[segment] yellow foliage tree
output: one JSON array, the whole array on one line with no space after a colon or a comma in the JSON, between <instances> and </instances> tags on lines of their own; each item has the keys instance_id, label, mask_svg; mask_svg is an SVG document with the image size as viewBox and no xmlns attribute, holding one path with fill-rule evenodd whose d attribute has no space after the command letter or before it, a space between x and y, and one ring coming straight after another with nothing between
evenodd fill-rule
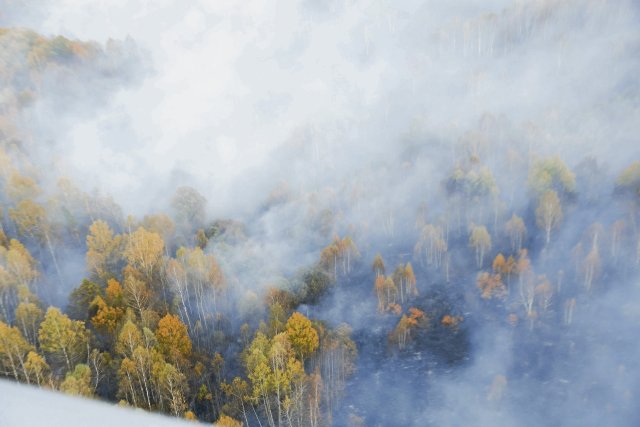
<instances>
[{"instance_id":1,"label":"yellow foliage tree","mask_svg":"<svg viewBox=\"0 0 640 427\"><path fill-rule=\"evenodd\" d=\"M536 211L536 222L539 228L541 228L545 233L545 244L548 245L551 239L551 234L552 230L558 227L563 217L562 209L558 195L555 191L550 190L543 193L540 199Z\"/></svg>"},{"instance_id":2,"label":"yellow foliage tree","mask_svg":"<svg viewBox=\"0 0 640 427\"><path fill-rule=\"evenodd\" d=\"M224 415L222 415L215 423L216 426L223 427L240 427L244 426L242 422L228 416Z\"/></svg>"},{"instance_id":3,"label":"yellow foliage tree","mask_svg":"<svg viewBox=\"0 0 640 427\"><path fill-rule=\"evenodd\" d=\"M152 279L154 271L158 270L164 251L164 243L160 235L156 233L148 231L141 226L135 231L128 236L124 253L125 257L130 265L143 274L149 282Z\"/></svg>"},{"instance_id":4,"label":"yellow foliage tree","mask_svg":"<svg viewBox=\"0 0 640 427\"><path fill-rule=\"evenodd\" d=\"M86 240L87 248L86 259L87 269L98 279L104 284L115 275L119 262L122 257L123 242L121 236L114 236L113 232L106 222L101 220L97 220L91 224Z\"/></svg>"},{"instance_id":5,"label":"yellow foliage tree","mask_svg":"<svg viewBox=\"0 0 640 427\"><path fill-rule=\"evenodd\" d=\"M75 364L83 359L86 353L89 334L85 327L84 322L71 320L57 308L53 307L49 307L40 326L39 333L39 340L41 349L50 357L52 361L63 364L65 372L70 371Z\"/></svg>"},{"instance_id":6,"label":"yellow foliage tree","mask_svg":"<svg viewBox=\"0 0 640 427\"><path fill-rule=\"evenodd\" d=\"M295 353L303 360L315 352L319 345L319 338L316 330L309 319L299 312L294 312L289 318L285 326L286 330L287 336Z\"/></svg>"},{"instance_id":7,"label":"yellow foliage tree","mask_svg":"<svg viewBox=\"0 0 640 427\"><path fill-rule=\"evenodd\" d=\"M86 364L77 364L72 372L68 372L60 387L61 391L71 395L89 397L93 396L93 388L91 382L92 375L91 370Z\"/></svg>"},{"instance_id":8,"label":"yellow foliage tree","mask_svg":"<svg viewBox=\"0 0 640 427\"><path fill-rule=\"evenodd\" d=\"M189 337L186 325L180 320L178 316L166 314L158 323L156 334L160 351L174 363L185 361L191 355L192 347L192 343Z\"/></svg>"},{"instance_id":9,"label":"yellow foliage tree","mask_svg":"<svg viewBox=\"0 0 640 427\"><path fill-rule=\"evenodd\" d=\"M482 267L485 255L491 249L492 245L491 237L485 226L480 226L472 224L470 228L469 239L469 246L474 248L475 252L476 264L478 268Z\"/></svg>"},{"instance_id":10,"label":"yellow foliage tree","mask_svg":"<svg viewBox=\"0 0 640 427\"><path fill-rule=\"evenodd\" d=\"M114 307L107 304L102 297L98 296L92 301L91 306L94 311L95 309L95 315L91 318L91 322L96 330L110 337L114 336L118 326L124 314L124 310L120 307Z\"/></svg>"}]
</instances>

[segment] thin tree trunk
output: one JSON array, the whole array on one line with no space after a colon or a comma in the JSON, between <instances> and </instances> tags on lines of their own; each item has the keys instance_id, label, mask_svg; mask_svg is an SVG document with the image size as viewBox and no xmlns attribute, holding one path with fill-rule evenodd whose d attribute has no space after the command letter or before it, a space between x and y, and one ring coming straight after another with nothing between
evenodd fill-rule
<instances>
[{"instance_id":1,"label":"thin tree trunk","mask_svg":"<svg viewBox=\"0 0 640 427\"><path fill-rule=\"evenodd\" d=\"M52 259L56 273L58 277L59 283L62 286L64 286L64 283L60 268L59 267L55 254L52 243L50 239L49 234L45 232L45 238L48 249L52 258Z\"/></svg>"}]
</instances>

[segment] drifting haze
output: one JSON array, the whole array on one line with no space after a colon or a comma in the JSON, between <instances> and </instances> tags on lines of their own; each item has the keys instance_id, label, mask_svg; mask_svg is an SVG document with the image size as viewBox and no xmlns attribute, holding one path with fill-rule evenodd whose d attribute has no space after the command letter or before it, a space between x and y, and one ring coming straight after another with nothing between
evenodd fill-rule
<instances>
[{"instance_id":1,"label":"drifting haze","mask_svg":"<svg viewBox=\"0 0 640 427\"><path fill-rule=\"evenodd\" d=\"M140 86L115 93L107 109L57 130L57 151L86 183L110 190L128 211L146 212L150 203L170 192L157 182L180 186L179 179L192 182L207 197L214 217L250 211L281 179L290 182L290 188L311 190L350 178L352 174L384 160L389 166L402 161L402 139L413 130L416 139L437 138L450 145L476 125L485 112L516 128L512 139L526 138L527 123L537 129L536 150L544 154L546 142L555 150L580 160L589 155L617 163L626 161L630 153L606 148L612 146L632 148L637 114L635 72L638 68L637 17L633 2L497 2L457 2L456 7L437 2L378 3L352 2L293 2L272 7L262 2L122 2L121 8L112 3L62 1L34 23L39 32L99 41L130 36L151 58L151 70ZM441 180L443 171L420 167L421 179ZM435 154L434 164L441 167L444 152Z\"/></svg>"},{"instance_id":2,"label":"drifting haze","mask_svg":"<svg viewBox=\"0 0 640 427\"><path fill-rule=\"evenodd\" d=\"M496 178L505 212L527 210L529 201L524 182L529 159L559 154L572 169L587 157L597 158L604 184L589 187L596 203L574 216L555 241L555 250L533 261L538 269L555 275L559 267L552 256L570 250L596 216L607 224L622 215L618 205L610 203L614 174L640 156L637 139L640 116L640 17L636 1L512 1L398 2L202 2L142 1L92 2L66 0L43 4L46 12L32 13L17 5L2 16L2 24L28 26L44 34L60 34L82 40L132 39L144 60L134 61L128 70L134 83L99 96L78 89L64 109L52 108L60 93L54 89L31 109L28 124L47 136L47 146L32 154L45 168L52 162L84 185L113 195L126 211L141 214L164 209L177 185L193 185L207 198L210 217L242 218L255 241L223 259L235 267L248 252L262 258L258 269L238 272L245 287L252 288L275 271L289 271L308 264L333 232L353 231L367 264L382 244L411 252L416 212L425 201L433 219L447 214L441 184L464 157L461 147L469 141ZM543 410L551 425L634 425L639 417L632 398L640 391L639 349L630 325L637 324L639 311L637 278L613 277L616 285L583 307L570 331L560 338L537 337L539 343L554 342L537 368L518 364L519 353L531 346L513 334L508 326L490 323L474 329L471 339L472 355L465 366L430 376L423 372L425 381L407 385L394 369L376 366L365 352L352 390L370 390L352 402L357 412L385 425L395 418L378 413L384 389L392 390L404 425L538 425ZM334 307L318 309L318 315L334 323L348 319L357 333L368 327L366 314L340 315L349 299L336 298ZM509 402L499 406L485 397L498 374L515 379L507 384ZM337 214L325 236L307 230L308 219L326 208ZM476 271L468 274L468 263L461 259L455 281L472 288ZM513 146L526 156L515 168L507 164L506 153ZM423 277L421 292L433 279Z\"/></svg>"}]
</instances>

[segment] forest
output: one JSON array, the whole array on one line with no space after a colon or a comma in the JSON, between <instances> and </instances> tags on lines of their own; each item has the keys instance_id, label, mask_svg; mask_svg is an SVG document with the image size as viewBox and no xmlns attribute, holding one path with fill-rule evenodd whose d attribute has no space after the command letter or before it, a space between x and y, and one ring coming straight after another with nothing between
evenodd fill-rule
<instances>
[{"instance_id":1,"label":"forest","mask_svg":"<svg viewBox=\"0 0 640 427\"><path fill-rule=\"evenodd\" d=\"M164 8L131 3L131 20L97 5L66 16L74 1L59 10L46 0L36 12L21 2L0 2L0 378L88 399L226 427L517 425L636 425L640 419L640 345L636 337L640 313L640 8L633 0L565 0L493 1L479 7L466 0L458 7L436 2L289 2L283 7L167 3Z\"/></svg>"}]
</instances>

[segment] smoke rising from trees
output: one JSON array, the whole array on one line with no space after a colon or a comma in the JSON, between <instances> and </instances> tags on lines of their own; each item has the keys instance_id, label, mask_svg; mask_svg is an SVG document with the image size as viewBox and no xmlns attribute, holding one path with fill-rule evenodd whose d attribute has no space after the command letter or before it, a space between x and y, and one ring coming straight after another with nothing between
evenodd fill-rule
<instances>
[{"instance_id":1,"label":"smoke rising from trees","mask_svg":"<svg viewBox=\"0 0 640 427\"><path fill-rule=\"evenodd\" d=\"M83 314L96 296L100 322L91 327L113 338L122 333L126 310L141 347L113 356L133 363L163 355L153 381L193 386L183 367L193 363L191 354L170 354L160 341L160 306L186 326L195 350L224 355L230 375L249 380L261 364L238 356L243 348L267 355L288 375L310 374L308 385L325 382L318 420L339 425L539 425L635 424L640 416L634 405L640 382L634 325L638 319L638 160L640 11L635 1L409 2L242 2L83 2L65 0L28 5L10 1L0 17L2 27L26 27L34 30L3 30L2 153L2 235L23 239L40 265L23 264L19 282L46 303L63 306L85 277L97 281L100 289L73 293ZM241 416L243 401L229 398L244 386L238 381L235 388L212 393L216 409L202 410L159 389L155 397L134 390L119 393L129 404L144 394L146 407L180 415L188 409L219 416L224 401L246 422L284 423L283 408L256 391L255 414ZM323 323L317 357L281 337L293 309ZM335 378L323 369L349 349L347 336L357 345L358 358ZM25 347L42 347L36 328L24 327ZM34 37L45 37L49 51L24 51ZM224 314L205 331L208 313ZM3 314L4 321L16 326L17 313ZM3 306L17 306L22 297L12 295ZM23 253L8 243L4 255ZM107 285L114 273L122 289ZM74 354L88 364L91 357Z\"/></svg>"}]
</instances>

